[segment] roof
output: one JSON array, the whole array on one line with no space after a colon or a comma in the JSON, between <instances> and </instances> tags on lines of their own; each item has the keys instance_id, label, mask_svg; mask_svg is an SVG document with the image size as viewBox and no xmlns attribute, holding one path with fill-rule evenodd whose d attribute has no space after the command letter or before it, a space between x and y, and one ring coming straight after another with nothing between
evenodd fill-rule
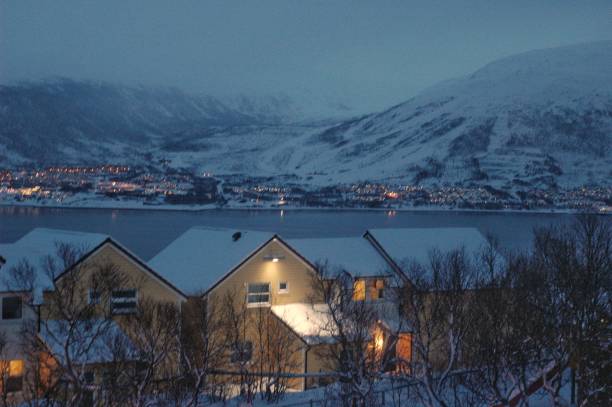
<instances>
[{"instance_id":1,"label":"roof","mask_svg":"<svg viewBox=\"0 0 612 407\"><path fill-rule=\"evenodd\" d=\"M236 241L233 236L239 230L205 227L193 227L187 231L150 260L148 264L164 278L170 281L179 289L188 294L195 294L199 291L209 288L238 266L259 248L274 237L274 233L240 230L240 236Z\"/></svg>"},{"instance_id":2,"label":"roof","mask_svg":"<svg viewBox=\"0 0 612 407\"><path fill-rule=\"evenodd\" d=\"M324 303L317 303L313 304L305 303L293 303L284 305L275 305L270 307L272 313L282 321L297 335L308 345L327 343L334 343L338 335L338 332L333 320L330 315L330 310L328 305ZM407 320L400 316L397 304L390 301L380 301L369 302L378 316L378 320L390 333L403 332L411 332L411 327Z\"/></svg>"},{"instance_id":3,"label":"roof","mask_svg":"<svg viewBox=\"0 0 612 407\"><path fill-rule=\"evenodd\" d=\"M112 362L115 356L113 350L118 344L122 344L127 352L128 357L134 361L137 357L137 351L135 346L114 320L82 320L76 322L76 327L71 328L68 321L62 320L46 320L41 324L39 336L53 355L60 363L65 364L69 356L71 363L85 364ZM69 344L67 352L64 346L65 342ZM69 331L73 336L67 337Z\"/></svg>"},{"instance_id":4,"label":"roof","mask_svg":"<svg viewBox=\"0 0 612 407\"><path fill-rule=\"evenodd\" d=\"M272 313L282 321L309 345L321 343L331 343L335 341L335 336L332 322L329 316L329 307L325 304L292 303L294 304L276 305L270 307Z\"/></svg>"},{"instance_id":5,"label":"roof","mask_svg":"<svg viewBox=\"0 0 612 407\"><path fill-rule=\"evenodd\" d=\"M63 244L69 244L81 249L85 253L97 247L107 240L110 236L102 234L79 232L52 229L36 228L12 244L3 244L0 248L0 254L6 259L6 263L0 268L0 291L12 291L21 289L11 283L8 271L25 259L36 269L35 282L36 298L43 290L52 288L53 284L50 277L43 270L42 263L49 256L56 256L58 245Z\"/></svg>"},{"instance_id":6,"label":"roof","mask_svg":"<svg viewBox=\"0 0 612 407\"><path fill-rule=\"evenodd\" d=\"M435 249L444 252L464 248L469 253L477 252L488 244L486 239L476 228L391 228L387 229L370 229L365 233L372 236L385 252L397 265L401 267L408 262L414 261L424 264L428 264L431 251Z\"/></svg>"},{"instance_id":7,"label":"roof","mask_svg":"<svg viewBox=\"0 0 612 407\"><path fill-rule=\"evenodd\" d=\"M345 271L355 277L370 277L375 276L388 275L392 273L390 266L372 245L372 244L362 237L342 237L340 238L318 238L296 239L286 240L287 243L312 264L317 265L321 265L325 264L329 267L331 272Z\"/></svg>"}]
</instances>

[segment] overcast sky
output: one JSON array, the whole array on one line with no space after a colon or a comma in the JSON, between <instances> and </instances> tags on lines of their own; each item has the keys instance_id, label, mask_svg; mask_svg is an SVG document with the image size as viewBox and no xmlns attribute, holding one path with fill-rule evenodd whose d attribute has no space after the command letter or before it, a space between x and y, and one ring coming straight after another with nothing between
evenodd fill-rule
<instances>
[{"instance_id":1,"label":"overcast sky","mask_svg":"<svg viewBox=\"0 0 612 407\"><path fill-rule=\"evenodd\" d=\"M52 76L174 86L190 91L218 95L286 92L291 95L334 96L359 109L378 109L407 99L420 90L441 80L464 75L497 58L528 50L612 38L612 1L538 0L428 1L309 1L305 0L253 1L132 1L120 0L86 1L0 0L0 81L4 83Z\"/></svg>"}]
</instances>

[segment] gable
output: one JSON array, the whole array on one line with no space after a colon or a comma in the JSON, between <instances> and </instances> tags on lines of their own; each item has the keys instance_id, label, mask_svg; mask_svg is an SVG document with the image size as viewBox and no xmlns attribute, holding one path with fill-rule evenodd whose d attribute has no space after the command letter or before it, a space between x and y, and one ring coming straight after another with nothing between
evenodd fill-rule
<instances>
[{"instance_id":1,"label":"gable","mask_svg":"<svg viewBox=\"0 0 612 407\"><path fill-rule=\"evenodd\" d=\"M314 267L277 236L268 241L236 267L230 271L208 290L205 294L221 298L229 292L239 296L239 300L245 298L247 285L251 283L269 283L272 300L273 304L283 304L297 302L306 302L312 296L312 283L315 271ZM288 286L288 292L284 293L279 292L279 282L286 282Z\"/></svg>"},{"instance_id":2,"label":"gable","mask_svg":"<svg viewBox=\"0 0 612 407\"><path fill-rule=\"evenodd\" d=\"M79 271L85 274L78 277L84 281L88 281L95 268L110 264L117 268L125 280L125 285L139 290L139 295L147 296L160 301L165 301L174 302L187 300L185 295L153 270L137 257L110 238L81 258L74 267L79 267ZM61 284L61 280L67 274L64 272L55 279L56 284Z\"/></svg>"}]
</instances>

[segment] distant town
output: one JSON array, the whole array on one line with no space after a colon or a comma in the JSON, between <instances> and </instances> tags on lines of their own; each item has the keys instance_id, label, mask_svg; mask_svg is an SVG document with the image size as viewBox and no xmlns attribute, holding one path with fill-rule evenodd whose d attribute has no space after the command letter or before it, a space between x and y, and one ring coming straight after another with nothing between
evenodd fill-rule
<instances>
[{"instance_id":1,"label":"distant town","mask_svg":"<svg viewBox=\"0 0 612 407\"><path fill-rule=\"evenodd\" d=\"M121 165L101 165L97 166L62 166L33 169L0 169L0 205L58 206L67 207L123 207L128 208L151 207L174 209L237 208L269 209L278 208L354 208L398 210L419 209L502 210L588 211L612 214L612 187L587 187L547 190L528 188L511 192L487 186L452 186L434 187L366 182L325 186L308 185L293 177L257 177L238 174L214 175L210 173L194 173L167 167L157 170Z\"/></svg>"}]
</instances>

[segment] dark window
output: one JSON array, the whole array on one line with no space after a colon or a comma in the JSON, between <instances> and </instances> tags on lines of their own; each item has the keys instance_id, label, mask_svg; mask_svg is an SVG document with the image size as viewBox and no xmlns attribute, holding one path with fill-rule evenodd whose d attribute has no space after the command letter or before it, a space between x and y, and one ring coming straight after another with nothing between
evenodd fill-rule
<instances>
[{"instance_id":1,"label":"dark window","mask_svg":"<svg viewBox=\"0 0 612 407\"><path fill-rule=\"evenodd\" d=\"M251 341L244 342L239 342L234 345L234 349L231 355L231 363L242 363L250 361L252 357L253 345Z\"/></svg>"},{"instance_id":2,"label":"dark window","mask_svg":"<svg viewBox=\"0 0 612 407\"><path fill-rule=\"evenodd\" d=\"M89 385L93 384L95 379L95 376L93 371L88 371L84 373L84 382Z\"/></svg>"},{"instance_id":3,"label":"dark window","mask_svg":"<svg viewBox=\"0 0 612 407\"><path fill-rule=\"evenodd\" d=\"M270 283L255 283L253 284L248 284L248 288L247 301L248 304L269 304L270 298Z\"/></svg>"},{"instance_id":4,"label":"dark window","mask_svg":"<svg viewBox=\"0 0 612 407\"><path fill-rule=\"evenodd\" d=\"M131 314L136 312L137 308L137 290L133 289L127 289L125 290L117 290L112 292L111 301L111 312L114 314Z\"/></svg>"},{"instance_id":5,"label":"dark window","mask_svg":"<svg viewBox=\"0 0 612 407\"><path fill-rule=\"evenodd\" d=\"M6 387L7 393L13 392L17 392L22 390L23 383L22 376L17 376L19 377L7 377L6 380Z\"/></svg>"},{"instance_id":6,"label":"dark window","mask_svg":"<svg viewBox=\"0 0 612 407\"><path fill-rule=\"evenodd\" d=\"M93 290L90 290L89 293L89 304L93 305L98 304L100 303L101 299L101 293L97 291Z\"/></svg>"},{"instance_id":7,"label":"dark window","mask_svg":"<svg viewBox=\"0 0 612 407\"><path fill-rule=\"evenodd\" d=\"M20 319L22 316L22 302L21 297L16 296L14 297L4 297L2 300L2 319L10 320L11 319Z\"/></svg>"}]
</instances>

